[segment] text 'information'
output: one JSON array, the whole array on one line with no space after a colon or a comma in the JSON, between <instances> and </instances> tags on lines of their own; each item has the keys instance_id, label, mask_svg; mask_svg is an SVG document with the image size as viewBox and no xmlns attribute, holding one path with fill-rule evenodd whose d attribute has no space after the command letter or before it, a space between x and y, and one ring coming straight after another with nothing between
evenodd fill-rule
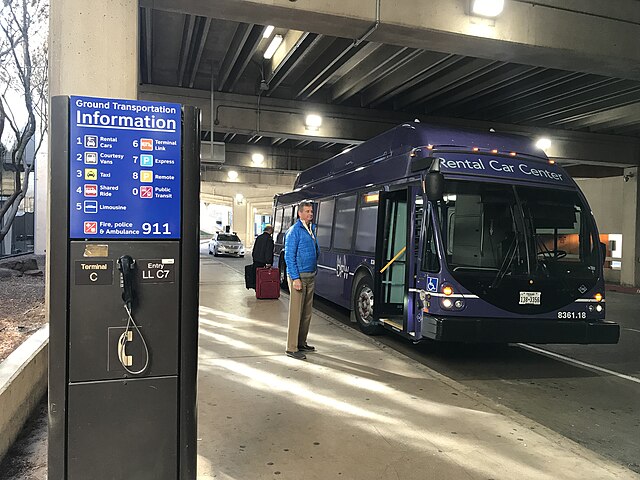
<instances>
[{"instance_id":1,"label":"text 'information'","mask_svg":"<svg viewBox=\"0 0 640 480\"><path fill-rule=\"evenodd\" d=\"M181 106L176 104L72 96L70 110L70 237L77 239L171 239L180 238Z\"/></svg>"}]
</instances>

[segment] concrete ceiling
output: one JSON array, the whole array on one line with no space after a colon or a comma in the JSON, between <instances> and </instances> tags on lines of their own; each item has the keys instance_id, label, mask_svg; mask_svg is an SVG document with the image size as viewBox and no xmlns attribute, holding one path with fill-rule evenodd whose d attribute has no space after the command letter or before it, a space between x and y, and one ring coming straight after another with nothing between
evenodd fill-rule
<instances>
[{"instance_id":1,"label":"concrete ceiling","mask_svg":"<svg viewBox=\"0 0 640 480\"><path fill-rule=\"evenodd\" d=\"M587 0L507 1L504 15L493 21L468 16L468 0L341 1L249 0L140 0L140 98L175 100L185 97L204 109L203 140L212 140L284 151L313 150L325 158L403 121L414 119L475 126L535 135L545 133L559 139L557 149L549 153L565 165L608 164L615 167L640 164L640 3L636 0L597 1ZM305 113L315 111L330 118L317 133L306 131L301 123ZM262 56L274 35L282 35L284 42L270 62ZM268 23L276 27L268 38L262 38ZM210 109L210 91L214 91L214 110Z\"/></svg>"}]
</instances>

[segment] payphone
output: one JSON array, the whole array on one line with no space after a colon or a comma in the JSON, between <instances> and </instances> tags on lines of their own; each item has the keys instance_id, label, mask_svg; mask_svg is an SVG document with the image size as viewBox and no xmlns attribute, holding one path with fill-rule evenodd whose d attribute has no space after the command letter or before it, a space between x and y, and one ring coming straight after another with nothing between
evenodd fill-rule
<instances>
[{"instance_id":1,"label":"payphone","mask_svg":"<svg viewBox=\"0 0 640 480\"><path fill-rule=\"evenodd\" d=\"M165 103L73 96L52 98L48 262L48 283L50 330L49 357L49 409L48 476L49 480L154 479L196 479L196 395L199 251L199 112L196 108Z\"/></svg>"}]
</instances>

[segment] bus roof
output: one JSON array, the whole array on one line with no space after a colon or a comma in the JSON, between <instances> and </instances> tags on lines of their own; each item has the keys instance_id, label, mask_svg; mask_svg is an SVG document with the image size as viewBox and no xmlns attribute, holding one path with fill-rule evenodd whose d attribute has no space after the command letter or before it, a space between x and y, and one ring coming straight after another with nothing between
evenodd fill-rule
<instances>
[{"instance_id":1,"label":"bus roof","mask_svg":"<svg viewBox=\"0 0 640 480\"><path fill-rule=\"evenodd\" d=\"M531 138L515 135L417 123L403 124L371 139L350 150L346 151L300 173L291 192L276 195L274 199L277 204L294 204L306 199L322 198L371 186L392 183L411 178L419 178L420 172L428 169L433 158L440 158L440 167L445 178L472 179L490 178L496 181L509 182L517 181L555 187L576 188L575 183L562 167L549 160L543 151L535 146Z\"/></svg>"},{"instance_id":2,"label":"bus roof","mask_svg":"<svg viewBox=\"0 0 640 480\"><path fill-rule=\"evenodd\" d=\"M415 122L410 122L398 126L371 139L349 150L328 159L300 173L294 184L294 190L316 182L323 178L336 175L345 170L352 170L359 167L388 157L401 155L408 152L417 147L432 145L435 149L442 149L450 148L470 150L474 146L486 151L495 149L501 152L517 152L518 156L524 156L548 163L548 159L544 152L536 147L532 139L524 136L476 130L460 127L447 127ZM400 166L406 171L409 159L407 157L407 165Z\"/></svg>"}]
</instances>

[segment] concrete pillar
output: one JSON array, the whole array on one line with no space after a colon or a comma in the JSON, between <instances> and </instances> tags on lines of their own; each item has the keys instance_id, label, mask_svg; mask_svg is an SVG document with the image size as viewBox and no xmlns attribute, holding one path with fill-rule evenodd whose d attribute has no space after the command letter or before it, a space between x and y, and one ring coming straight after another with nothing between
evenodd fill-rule
<instances>
[{"instance_id":1,"label":"concrete pillar","mask_svg":"<svg viewBox=\"0 0 640 480\"><path fill-rule=\"evenodd\" d=\"M49 56L49 81L50 95L79 95L137 99L138 75L138 0L105 0L101 1L71 0L51 0L50 11Z\"/></svg>"},{"instance_id":2,"label":"concrete pillar","mask_svg":"<svg viewBox=\"0 0 640 480\"><path fill-rule=\"evenodd\" d=\"M244 244L247 245L248 240L247 229L247 203L244 198L240 203L234 198L233 209L233 223L231 227L231 230L237 233L237 234Z\"/></svg>"},{"instance_id":3,"label":"concrete pillar","mask_svg":"<svg viewBox=\"0 0 640 480\"><path fill-rule=\"evenodd\" d=\"M626 285L640 287L640 193L638 189L638 179L639 167L634 167L625 169L624 174L622 207L623 212L622 235L622 261L621 284Z\"/></svg>"},{"instance_id":4,"label":"concrete pillar","mask_svg":"<svg viewBox=\"0 0 640 480\"><path fill-rule=\"evenodd\" d=\"M47 237L47 215L48 181L48 156L43 154L39 154L36 160L34 182L35 197L34 216L34 253L41 255L45 254Z\"/></svg>"},{"instance_id":5,"label":"concrete pillar","mask_svg":"<svg viewBox=\"0 0 640 480\"><path fill-rule=\"evenodd\" d=\"M136 99L138 83L138 0L109 0L97 1L75 0L51 0L49 22L49 91L51 96L60 95L76 95ZM49 251L46 231L39 224L36 233L36 241L38 245L46 244ZM42 190L49 182L49 167L46 173L40 177L39 186L36 195L46 195ZM36 216L49 218L48 214L42 215L43 202L38 202ZM52 207L47 200L47 210Z\"/></svg>"}]
</instances>

